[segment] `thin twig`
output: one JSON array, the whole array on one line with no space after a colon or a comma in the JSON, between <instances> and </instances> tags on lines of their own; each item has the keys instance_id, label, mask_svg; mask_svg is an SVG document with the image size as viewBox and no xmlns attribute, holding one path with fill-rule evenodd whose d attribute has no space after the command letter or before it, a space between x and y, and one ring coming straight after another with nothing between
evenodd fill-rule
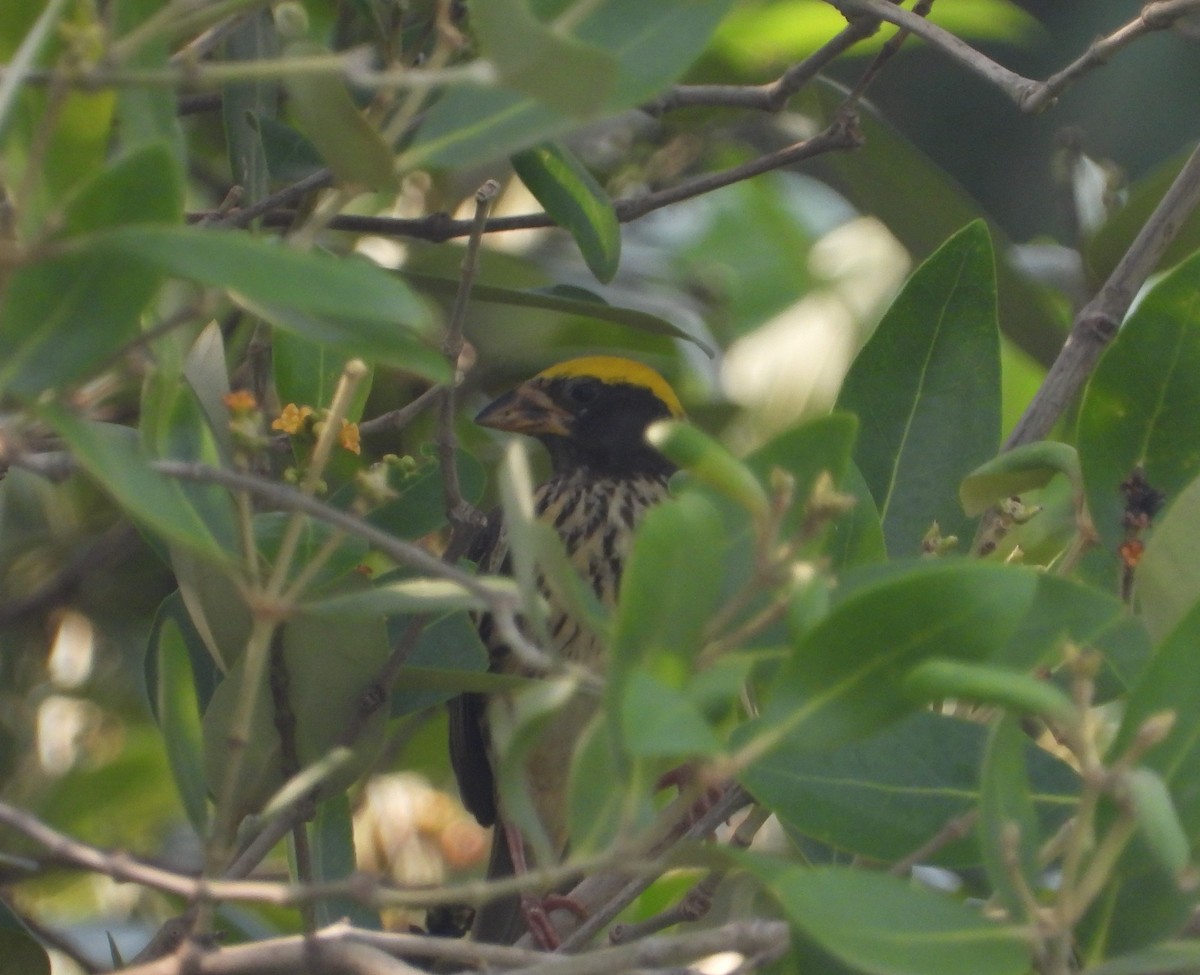
<instances>
[{"instance_id":1,"label":"thin twig","mask_svg":"<svg viewBox=\"0 0 1200 975\"><path fill-rule=\"evenodd\" d=\"M640 196L615 201L614 210L620 223L632 222L651 212L747 179L830 152L854 149L862 144L862 135L853 116L838 117L829 127L811 138L722 171L693 178L673 187ZM341 214L329 221L329 229L440 242L469 235L474 221L453 219L442 212L419 218L390 218ZM544 212L489 218L484 225L484 233L491 233L556 226L554 220ZM278 211L264 216L263 223L268 226L291 225L295 215L289 211ZM195 211L187 216L190 221L201 221L207 214Z\"/></svg>"},{"instance_id":2,"label":"thin twig","mask_svg":"<svg viewBox=\"0 0 1200 975\"><path fill-rule=\"evenodd\" d=\"M907 9L887 0L825 0L848 18L865 15L894 24L920 37L1003 91L1019 105L1038 86L1038 82L1024 77L992 60L950 32Z\"/></svg>"},{"instance_id":3,"label":"thin twig","mask_svg":"<svg viewBox=\"0 0 1200 975\"><path fill-rule=\"evenodd\" d=\"M0 825L13 828L49 852L43 862L84 870L196 902L210 904L224 900L291 908L324 900L345 899L374 908L423 908L443 904L480 904L497 897L550 887L577 876L581 870L611 868L617 856L602 857L591 861L530 870L527 874L491 880L471 880L446 886L398 887L373 874L357 873L343 879L306 884L193 876L149 864L127 854L101 850L53 829L28 812L0 800ZM667 868L663 862L650 860L637 866L654 875Z\"/></svg>"},{"instance_id":4,"label":"thin twig","mask_svg":"<svg viewBox=\"0 0 1200 975\"><path fill-rule=\"evenodd\" d=\"M245 208L236 209L215 221L213 225L242 228L249 226L253 221L266 214L284 207L290 206L311 193L332 186L334 176L329 168L321 168L280 190Z\"/></svg>"},{"instance_id":5,"label":"thin twig","mask_svg":"<svg viewBox=\"0 0 1200 975\"><path fill-rule=\"evenodd\" d=\"M861 101L867 89L887 64L900 50L911 33L907 28L900 28L885 42L846 99L845 104L855 106ZM934 0L919 0L913 5L912 13L923 18L927 17Z\"/></svg>"},{"instance_id":6,"label":"thin twig","mask_svg":"<svg viewBox=\"0 0 1200 975\"><path fill-rule=\"evenodd\" d=\"M451 379L441 387L439 398L439 416L436 439L446 513L453 530L475 529L484 522L483 515L463 498L456 457L458 444L454 429L457 410L456 393L461 371L460 360L464 344L463 333L471 288L479 270L479 250L488 213L500 187L497 181L489 179L475 192L475 213L462 262L458 286L442 346L442 352L450 369Z\"/></svg>"},{"instance_id":7,"label":"thin twig","mask_svg":"<svg viewBox=\"0 0 1200 975\"><path fill-rule=\"evenodd\" d=\"M359 423L360 433L364 436L387 432L396 432L402 430L417 416L434 405L439 398L441 386L431 386L405 406Z\"/></svg>"},{"instance_id":8,"label":"thin twig","mask_svg":"<svg viewBox=\"0 0 1200 975\"><path fill-rule=\"evenodd\" d=\"M636 944L606 948L583 955L561 955L462 940L361 930L341 921L306 937L290 936L203 952L186 949L178 955L122 970L124 975L246 975L257 973L338 971L378 975L409 975L417 970L395 958L408 958L439 962L439 970L451 970L450 966L508 971L511 975L606 975L611 972L656 971L663 973L689 967L700 959L724 951L733 951L750 958L777 958L790 944L789 930L785 922L754 920L676 936L647 939Z\"/></svg>"},{"instance_id":9,"label":"thin twig","mask_svg":"<svg viewBox=\"0 0 1200 975\"><path fill-rule=\"evenodd\" d=\"M610 941L615 944L631 943L677 924L694 922L705 916L711 908L715 893L729 872L725 867L710 871L699 881L675 904L663 911L641 922L615 926L610 933ZM737 827L727 846L736 849L747 849L771 815L770 810L756 805Z\"/></svg>"},{"instance_id":10,"label":"thin twig","mask_svg":"<svg viewBox=\"0 0 1200 975\"><path fill-rule=\"evenodd\" d=\"M275 727L280 740L279 770L285 782L300 773L301 767L296 738L297 721L290 697L290 675L283 652L282 630L277 629L272 640L269 680ZM294 822L291 832L296 878L299 883L310 884L314 879L312 853L305 820ZM309 934L317 929L317 920L313 903L300 904L302 929ZM310 801L314 796L310 793Z\"/></svg>"},{"instance_id":11,"label":"thin twig","mask_svg":"<svg viewBox=\"0 0 1200 975\"><path fill-rule=\"evenodd\" d=\"M1145 5L1136 17L1110 34L1098 39L1076 60L1038 85L1034 91L1027 95L1021 105L1023 111L1035 113L1049 105L1068 87L1090 71L1107 63L1117 52L1145 34L1169 28L1182 17L1200 11L1200 0L1158 0Z\"/></svg>"},{"instance_id":12,"label":"thin twig","mask_svg":"<svg viewBox=\"0 0 1200 975\"><path fill-rule=\"evenodd\" d=\"M865 15L889 22L910 31L1003 91L1025 113L1036 113L1047 107L1065 89L1139 37L1149 32L1166 29L1181 18L1200 10L1200 0L1160 0L1147 4L1135 18L1117 30L1093 43L1083 55L1045 81L1029 79L1001 65L946 30L889 0L825 0L848 17Z\"/></svg>"},{"instance_id":13,"label":"thin twig","mask_svg":"<svg viewBox=\"0 0 1200 975\"><path fill-rule=\"evenodd\" d=\"M565 935L558 951L568 954L583 947L654 882L658 875L649 871L631 880L628 873L613 872L589 875L570 894L570 899L588 910L586 921L567 910L555 910L550 917L561 935ZM684 830L676 830L659 844L651 855L660 855L682 840L703 839L732 815L753 800L739 785L731 785L705 813Z\"/></svg>"},{"instance_id":14,"label":"thin twig","mask_svg":"<svg viewBox=\"0 0 1200 975\"><path fill-rule=\"evenodd\" d=\"M1034 398L1004 444L1004 449L1043 439L1076 396L1094 369L1101 355L1118 330L1138 291L1157 267L1164 253L1187 217L1200 201L1200 149L1199 145L1191 154L1174 181L1098 293L1077 315L1068 338Z\"/></svg>"},{"instance_id":15,"label":"thin twig","mask_svg":"<svg viewBox=\"0 0 1200 975\"><path fill-rule=\"evenodd\" d=\"M244 490L278 507L315 517L366 541L392 560L454 582L488 605L489 611L496 613L512 612L516 605L516 599L508 593L494 589L478 578L446 563L420 546L402 540L350 513L333 507L290 486L252 474L190 462L165 460L153 462L151 466L165 475L183 480L216 484L236 490Z\"/></svg>"},{"instance_id":16,"label":"thin twig","mask_svg":"<svg viewBox=\"0 0 1200 975\"><path fill-rule=\"evenodd\" d=\"M877 17L854 17L837 35L808 57L790 67L775 81L761 85L677 85L660 97L642 106L642 111L655 116L683 108L700 107L731 108L779 112L790 98L800 90L834 59L878 30L880 21Z\"/></svg>"},{"instance_id":17,"label":"thin twig","mask_svg":"<svg viewBox=\"0 0 1200 975\"><path fill-rule=\"evenodd\" d=\"M888 871L892 876L906 877L913 867L928 861L932 856L948 845L966 837L974 827L979 815L978 808L948 820L939 831L925 843L904 857L892 864Z\"/></svg>"}]
</instances>

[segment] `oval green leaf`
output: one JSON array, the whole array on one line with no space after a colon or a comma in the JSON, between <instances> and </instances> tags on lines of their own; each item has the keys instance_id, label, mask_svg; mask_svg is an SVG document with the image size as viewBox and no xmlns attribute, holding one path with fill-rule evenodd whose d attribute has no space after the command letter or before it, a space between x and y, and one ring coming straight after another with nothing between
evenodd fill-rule
<instances>
[{"instance_id":1,"label":"oval green leaf","mask_svg":"<svg viewBox=\"0 0 1200 975\"><path fill-rule=\"evenodd\" d=\"M857 970L880 975L1024 975L1032 962L1025 928L988 922L976 911L946 896L888 875L864 870L831 867L811 869L788 868L766 878L768 889L777 898L792 923L830 954Z\"/></svg>"},{"instance_id":2,"label":"oval green leaf","mask_svg":"<svg viewBox=\"0 0 1200 975\"><path fill-rule=\"evenodd\" d=\"M914 273L850 368L837 405L858 415L861 427L854 457L879 507L888 550L894 556L919 554L922 539L934 521L939 524L943 535L965 536L969 526L959 511L956 484L996 452L1000 430L1000 359L994 262L986 224L977 220L952 237Z\"/></svg>"},{"instance_id":3,"label":"oval green leaf","mask_svg":"<svg viewBox=\"0 0 1200 975\"><path fill-rule=\"evenodd\" d=\"M1037 590L1037 574L1019 568L972 563L947 562L923 566L854 590L801 639L779 671L761 717L738 730L745 756L761 760L778 746L787 752L820 751L871 734L915 709L915 704L901 689L902 678L920 661L941 656L964 661L985 661L998 655L1022 622Z\"/></svg>"},{"instance_id":4,"label":"oval green leaf","mask_svg":"<svg viewBox=\"0 0 1200 975\"><path fill-rule=\"evenodd\" d=\"M297 71L287 74L284 83L290 97L290 106L302 130L314 144L337 178L349 186L380 190L390 188L395 182L392 153L378 131L367 121L351 98L341 78L331 74ZM299 58L330 53L317 45L305 42L288 44L285 54Z\"/></svg>"},{"instance_id":5,"label":"oval green leaf","mask_svg":"<svg viewBox=\"0 0 1200 975\"><path fill-rule=\"evenodd\" d=\"M606 284L615 275L620 259L620 227L610 199L591 174L568 149L556 143L544 143L512 156L511 163L521 180L556 223L571 233L593 275Z\"/></svg>"}]
</instances>

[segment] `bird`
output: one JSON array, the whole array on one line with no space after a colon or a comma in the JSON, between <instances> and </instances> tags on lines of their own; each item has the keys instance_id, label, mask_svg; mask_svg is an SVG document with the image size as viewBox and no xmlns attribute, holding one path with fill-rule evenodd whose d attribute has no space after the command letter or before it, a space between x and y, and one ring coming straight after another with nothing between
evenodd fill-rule
<instances>
[{"instance_id":1,"label":"bird","mask_svg":"<svg viewBox=\"0 0 1200 975\"><path fill-rule=\"evenodd\" d=\"M668 496L668 482L677 467L646 441L646 429L657 420L684 418L679 398L661 374L641 362L616 356L586 356L553 365L491 402L474 419L485 428L534 437L549 454L551 474L534 492L535 517L556 529L572 566L588 581L601 605L615 606L624 563L636 528L645 512ZM523 837L504 817L497 790L495 745L488 725L498 718L497 709L513 706L507 695L466 693L450 702L450 753L463 803L482 825L495 827L488 877L517 873L531 866ZM525 759L526 786L550 846L560 858L567 852L566 811L569 770L575 747L595 711L595 700L576 697L554 717ZM522 920L542 947L555 948L557 938L539 898L526 897L492 901L478 910L471 936L492 943L512 943L522 934ZM543 583L543 594L549 605L546 621L548 655L604 675L607 654L603 641L572 616ZM498 574L512 573L502 518L498 511L490 514L469 555L481 571ZM493 672L536 676L498 637L489 616L475 620Z\"/></svg>"}]
</instances>

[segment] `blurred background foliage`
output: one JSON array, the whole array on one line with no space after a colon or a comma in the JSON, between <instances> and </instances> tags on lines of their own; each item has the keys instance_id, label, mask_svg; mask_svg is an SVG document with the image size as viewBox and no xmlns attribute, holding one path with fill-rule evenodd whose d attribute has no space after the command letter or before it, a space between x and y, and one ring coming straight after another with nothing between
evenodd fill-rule
<instances>
[{"instance_id":1,"label":"blurred background foliage","mask_svg":"<svg viewBox=\"0 0 1200 975\"><path fill-rule=\"evenodd\" d=\"M1057 351L1074 311L1123 250L1139 223L1121 223L1121 205L1142 200L1200 134L1200 66L1195 40L1182 29L1146 37L1065 93L1054 108L1031 118L995 90L917 39L907 42L860 106L866 145L708 193L622 226L620 268L600 286L566 231L536 229L487 236L478 283L507 291L569 286L586 288L615 306L649 312L722 354L711 359L699 346L625 324L476 296L466 326L474 367L463 390L464 417L492 392L556 360L597 349L626 351L664 370L697 422L742 455L802 418L828 411L852 359L911 270L953 232L978 215L991 226L1002 277L1003 427L1010 430ZM176 583L150 543L78 472L52 480L12 467L0 487L0 770L4 797L85 841L148 851L177 867L195 864L199 848L172 782L148 698L144 661L155 614ZM177 129L175 148L186 164L185 208L210 218L243 176L230 166L238 119L204 96L135 87L75 93L60 109L47 147L32 143L51 94L25 90L3 148L6 186L44 194L42 205L23 208L22 219L54 211L62 196L101 168L112 145L137 141L136 123ZM842 57L777 115L702 108L657 115L630 110L570 133L566 141L612 198L634 196L749 159L819 130L886 36L886 31ZM1027 77L1044 78L1137 11L1127 0L938 0L931 18ZM820 0L743 0L734 3L681 81L744 85L766 83L826 42L846 22ZM21 891L41 919L70 929L95 959L105 956L105 931L130 955L170 908L160 897L88 876L63 874ZM496 216L540 209L501 154L474 150L457 165L420 166L405 176L396 193L363 193L345 213L402 218L442 211L462 216L483 178L502 181ZM404 842L428 847L430 875L477 864L482 842L456 812L421 808L422 784L378 815L367 796L356 829L376 838L377 862L418 859L396 851ZM338 50L357 44L419 50L434 8L425 0L303 0L307 40ZM245 187L244 204L316 171L329 151L298 117L311 142L273 118L281 99L275 85L245 85L224 98L259 105L268 184ZM407 713L393 723L379 764L448 788L442 715L435 709ZM330 230L320 240L333 250L356 249L389 266L454 280L463 259L462 245ZM156 0L72 3L47 56L100 44L100 23L135 24L161 6ZM360 415L366 419L403 406L427 386L424 380L380 366ZM79 395L105 404L107 419L128 422L136 411L138 385L130 376L108 371ZM365 435L366 455L408 454L426 463L432 420L427 415L402 432ZM43 9L39 3L0 3L0 60L9 61ZM253 318L219 307L230 360L252 362L257 348ZM445 321L450 297L416 284L434 320L423 332L432 337ZM459 429L466 452L491 463L492 443L464 420ZM251 932L289 920L230 910L227 922ZM231 59L255 39L242 31L222 53ZM46 164L39 179L22 170L34 153ZM487 498L480 475L471 479L475 499ZM441 501L436 491L421 503L433 511ZM535 3L542 16L565 4ZM459 629L446 643L471 639Z\"/></svg>"}]
</instances>

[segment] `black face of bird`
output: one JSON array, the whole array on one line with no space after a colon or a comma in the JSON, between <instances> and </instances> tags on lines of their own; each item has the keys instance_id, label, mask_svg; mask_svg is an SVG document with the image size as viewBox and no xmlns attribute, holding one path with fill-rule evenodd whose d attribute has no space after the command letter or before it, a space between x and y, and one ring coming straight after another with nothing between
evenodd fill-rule
<instances>
[{"instance_id":1,"label":"black face of bird","mask_svg":"<svg viewBox=\"0 0 1200 975\"><path fill-rule=\"evenodd\" d=\"M546 446L556 475L583 468L598 476L618 477L636 474L670 473L673 467L644 440L645 429L654 421L671 417L671 409L651 389L628 383L608 383L589 377L534 378L495 400L476 417L477 422L490 428L534 436Z\"/></svg>"}]
</instances>

